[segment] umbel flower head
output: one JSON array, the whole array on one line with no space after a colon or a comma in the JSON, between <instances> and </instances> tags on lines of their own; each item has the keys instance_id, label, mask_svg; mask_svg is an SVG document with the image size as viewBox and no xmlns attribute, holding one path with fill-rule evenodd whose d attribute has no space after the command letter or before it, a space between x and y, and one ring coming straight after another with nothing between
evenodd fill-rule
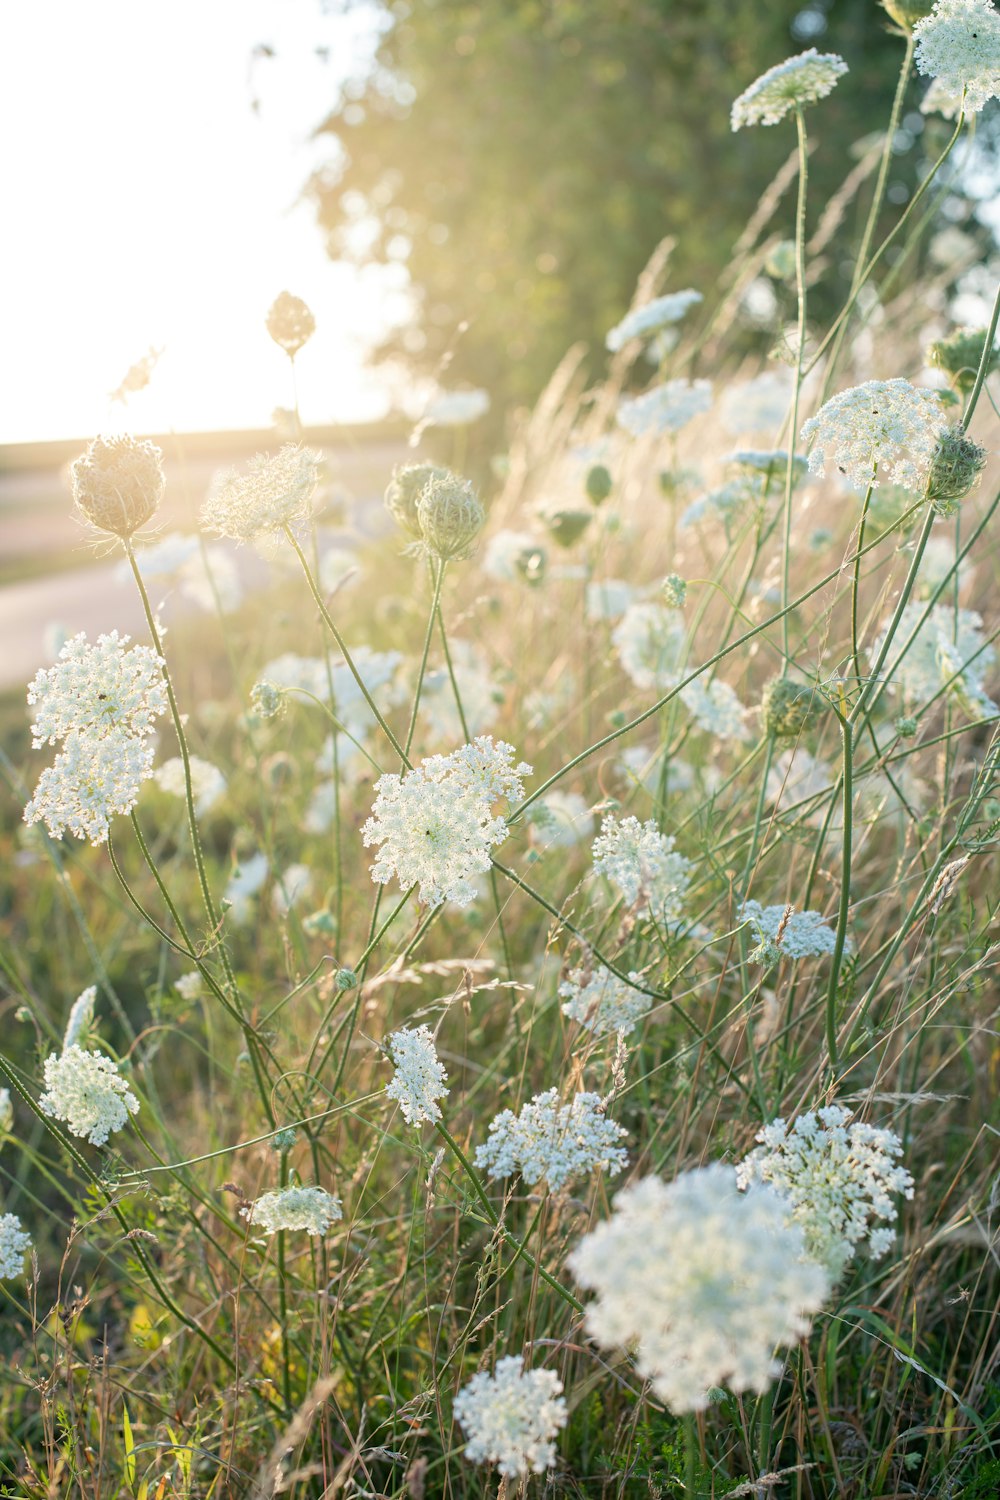
<instances>
[{"instance_id":1,"label":"umbel flower head","mask_svg":"<svg viewBox=\"0 0 1000 1500\"><path fill-rule=\"evenodd\" d=\"M206 529L238 541L271 541L285 529L308 518L319 475L319 456L296 444L286 444L274 456L256 455L242 474L234 469L225 470L217 479L202 508L201 519Z\"/></svg>"},{"instance_id":2,"label":"umbel flower head","mask_svg":"<svg viewBox=\"0 0 1000 1500\"><path fill-rule=\"evenodd\" d=\"M737 921L753 927L762 957L775 962L782 957L794 960L833 954L837 936L818 911L796 911L791 907L783 904L762 907L755 899L743 902L737 913Z\"/></svg>"},{"instance_id":3,"label":"umbel flower head","mask_svg":"<svg viewBox=\"0 0 1000 1500\"><path fill-rule=\"evenodd\" d=\"M151 443L128 435L96 437L71 468L74 503L80 513L97 529L111 533L123 539L129 538L155 514L162 498L165 485L161 450Z\"/></svg>"},{"instance_id":4,"label":"umbel flower head","mask_svg":"<svg viewBox=\"0 0 1000 1500\"><path fill-rule=\"evenodd\" d=\"M315 318L306 303L286 290L280 293L270 308L266 318L266 328L271 338L293 359L315 331Z\"/></svg>"},{"instance_id":5,"label":"umbel flower head","mask_svg":"<svg viewBox=\"0 0 1000 1500\"><path fill-rule=\"evenodd\" d=\"M712 388L709 380L699 379L692 382L681 377L653 387L637 397L623 399L618 405L616 419L618 425L634 437L680 431L692 418L709 410L712 400Z\"/></svg>"},{"instance_id":6,"label":"umbel flower head","mask_svg":"<svg viewBox=\"0 0 1000 1500\"><path fill-rule=\"evenodd\" d=\"M731 113L732 130L736 131L745 126L777 124L796 108L813 103L830 94L840 77L848 71L846 62L838 54L821 54L812 48L768 69L733 102Z\"/></svg>"},{"instance_id":7,"label":"umbel flower head","mask_svg":"<svg viewBox=\"0 0 1000 1500\"><path fill-rule=\"evenodd\" d=\"M471 482L447 471L444 477L432 476L421 490L416 501L416 517L422 543L428 555L441 561L462 560L471 556L486 519L486 512Z\"/></svg>"},{"instance_id":8,"label":"umbel flower head","mask_svg":"<svg viewBox=\"0 0 1000 1500\"><path fill-rule=\"evenodd\" d=\"M341 1201L319 1186L292 1186L264 1194L239 1211L249 1224L270 1235L282 1230L303 1231L318 1237L326 1234L333 1222L343 1219Z\"/></svg>"},{"instance_id":9,"label":"umbel flower head","mask_svg":"<svg viewBox=\"0 0 1000 1500\"><path fill-rule=\"evenodd\" d=\"M742 1195L732 1168L717 1164L685 1173L669 1185L652 1175L623 1190L616 1197L611 1218L584 1237L567 1261L579 1283L597 1294L586 1313L587 1333L604 1347L633 1347L638 1370L675 1413L706 1409L713 1386L763 1393L781 1370L774 1349L792 1344L808 1332L810 1317L821 1308L831 1285L828 1271L806 1257L802 1228L789 1221L786 1202L767 1185L755 1185Z\"/></svg>"},{"instance_id":10,"label":"umbel flower head","mask_svg":"<svg viewBox=\"0 0 1000 1500\"><path fill-rule=\"evenodd\" d=\"M71 1008L63 1040L63 1050L71 1046L84 1044L89 1037L94 1021L94 1015L97 992L97 986L89 986L79 996Z\"/></svg>"},{"instance_id":11,"label":"umbel flower head","mask_svg":"<svg viewBox=\"0 0 1000 1500\"><path fill-rule=\"evenodd\" d=\"M64 644L54 665L39 670L27 689L27 703L35 708L35 719L31 726L33 748L38 748L79 732L97 738L119 731L139 738L153 733L155 718L166 711L167 699L162 660L152 649L140 646L125 650L130 638L115 631L101 635L93 646L82 632Z\"/></svg>"},{"instance_id":12,"label":"umbel flower head","mask_svg":"<svg viewBox=\"0 0 1000 1500\"><path fill-rule=\"evenodd\" d=\"M95 847L107 841L112 816L130 814L136 803L143 783L153 774L154 745L118 729L102 737L74 732L67 737L52 766L41 772L34 794L23 811L25 824L44 822L52 838L60 838L65 830L80 840L88 839Z\"/></svg>"},{"instance_id":13,"label":"umbel flower head","mask_svg":"<svg viewBox=\"0 0 1000 1500\"><path fill-rule=\"evenodd\" d=\"M630 340L647 338L684 317L688 310L702 301L702 294L692 289L687 289L658 297L629 312L606 336L605 345L609 352L617 352Z\"/></svg>"},{"instance_id":14,"label":"umbel flower head","mask_svg":"<svg viewBox=\"0 0 1000 1500\"><path fill-rule=\"evenodd\" d=\"M46 1090L39 1099L39 1106L44 1113L65 1123L70 1133L88 1139L95 1145L105 1144L111 1132L123 1128L129 1117L138 1111L139 1103L113 1060L96 1050L86 1050L72 1044L60 1054L51 1053L43 1065Z\"/></svg>"},{"instance_id":15,"label":"umbel flower head","mask_svg":"<svg viewBox=\"0 0 1000 1500\"><path fill-rule=\"evenodd\" d=\"M651 997L605 969L580 966L572 969L558 987L558 993L563 1001L561 1011L597 1036L609 1033L629 1034L651 1007ZM638 981L639 974L633 971L629 977Z\"/></svg>"},{"instance_id":16,"label":"umbel flower head","mask_svg":"<svg viewBox=\"0 0 1000 1500\"><path fill-rule=\"evenodd\" d=\"M901 689L906 703L915 706L925 704L947 686L966 713L975 718L996 716L1000 710L986 692L985 677L997 658L995 650L982 632L982 617L976 612L938 603L924 620L925 604L912 600L903 610L898 629L898 640L912 642L890 687ZM874 662L878 657L890 622L886 623L874 640L869 655Z\"/></svg>"},{"instance_id":17,"label":"umbel flower head","mask_svg":"<svg viewBox=\"0 0 1000 1500\"><path fill-rule=\"evenodd\" d=\"M923 493L937 441L947 422L937 392L915 387L903 378L886 381L870 381L843 391L829 400L802 427L801 438L813 444L809 460L810 471L822 476L829 458L849 482L862 490L887 480L912 493Z\"/></svg>"},{"instance_id":18,"label":"umbel flower head","mask_svg":"<svg viewBox=\"0 0 1000 1500\"><path fill-rule=\"evenodd\" d=\"M760 707L761 719L765 732L776 738L794 738L813 725L825 709L825 700L816 688L796 683L785 677L774 677L765 684Z\"/></svg>"},{"instance_id":19,"label":"umbel flower head","mask_svg":"<svg viewBox=\"0 0 1000 1500\"><path fill-rule=\"evenodd\" d=\"M943 431L932 458L927 485L927 495L935 512L942 517L949 517L957 512L960 503L978 482L987 462L987 450L967 436L963 424L959 423Z\"/></svg>"},{"instance_id":20,"label":"umbel flower head","mask_svg":"<svg viewBox=\"0 0 1000 1500\"><path fill-rule=\"evenodd\" d=\"M652 819L641 825L634 815L619 821L610 814L603 818L600 833L593 843L592 852L595 871L606 876L628 906L634 908L637 916L649 915L660 924L673 924L681 919L684 899L690 880L690 860L676 852L673 837L661 834Z\"/></svg>"},{"instance_id":21,"label":"umbel flower head","mask_svg":"<svg viewBox=\"0 0 1000 1500\"><path fill-rule=\"evenodd\" d=\"M913 26L916 66L921 73L932 76L952 95L963 96L966 114L978 113L990 99L1000 96L1000 17L990 0L937 0L931 14Z\"/></svg>"},{"instance_id":22,"label":"umbel flower head","mask_svg":"<svg viewBox=\"0 0 1000 1500\"><path fill-rule=\"evenodd\" d=\"M446 467L430 464L417 464L396 467L384 496L385 506L399 527L415 541L421 541L421 529L417 514L417 501L425 487L433 481L446 479L450 472Z\"/></svg>"},{"instance_id":23,"label":"umbel flower head","mask_svg":"<svg viewBox=\"0 0 1000 1500\"><path fill-rule=\"evenodd\" d=\"M446 1085L447 1073L438 1058L433 1036L426 1024L414 1029L401 1029L391 1034L385 1044L396 1070L393 1078L386 1087L386 1095L398 1103L407 1122L416 1125L424 1122L433 1123L441 1118L441 1111L437 1101L450 1093Z\"/></svg>"},{"instance_id":24,"label":"umbel flower head","mask_svg":"<svg viewBox=\"0 0 1000 1500\"><path fill-rule=\"evenodd\" d=\"M477 1149L475 1163L493 1177L504 1177L519 1172L526 1184L532 1185L544 1179L555 1193L572 1180L598 1169L616 1176L628 1159L619 1142L627 1132L606 1117L599 1094L585 1092L576 1094L569 1104L561 1105L558 1090L554 1088L532 1098L516 1116L511 1110L502 1111L489 1124L489 1140Z\"/></svg>"},{"instance_id":25,"label":"umbel flower head","mask_svg":"<svg viewBox=\"0 0 1000 1500\"><path fill-rule=\"evenodd\" d=\"M802 1226L808 1255L826 1266L834 1279L839 1278L859 1245L867 1241L869 1252L876 1260L889 1248L894 1236L889 1226L897 1217L895 1195L913 1199L913 1176L897 1162L903 1146L894 1132L851 1121L850 1112L838 1105L800 1115L790 1128L780 1117L761 1129L756 1138L761 1143L735 1168L740 1188L763 1182L769 1184L787 1200L790 1219Z\"/></svg>"},{"instance_id":26,"label":"umbel flower head","mask_svg":"<svg viewBox=\"0 0 1000 1500\"><path fill-rule=\"evenodd\" d=\"M504 1478L522 1478L531 1473L541 1473L556 1462L555 1436L566 1424L569 1415L561 1394L563 1386L554 1372L546 1370L524 1370L521 1356L506 1356L497 1361L494 1375L478 1372L455 1398L454 1414L468 1439L465 1454L470 1461L494 1464Z\"/></svg>"},{"instance_id":27,"label":"umbel flower head","mask_svg":"<svg viewBox=\"0 0 1000 1500\"><path fill-rule=\"evenodd\" d=\"M376 801L362 831L365 846L381 846L370 872L375 883L386 884L395 876L404 889L418 884L420 901L431 904L449 900L466 907L478 894L472 877L490 869L491 851L508 837L506 819L493 813L493 805L502 798L513 800L523 796L522 778L531 773L531 766L513 763L514 747L485 735L447 755L433 755L402 776L388 772L375 783Z\"/></svg>"},{"instance_id":28,"label":"umbel flower head","mask_svg":"<svg viewBox=\"0 0 1000 1500\"><path fill-rule=\"evenodd\" d=\"M24 1257L30 1249L32 1242L29 1234L25 1232L20 1220L16 1215L5 1213L0 1216L0 1280L10 1279L20 1275L23 1269Z\"/></svg>"}]
</instances>

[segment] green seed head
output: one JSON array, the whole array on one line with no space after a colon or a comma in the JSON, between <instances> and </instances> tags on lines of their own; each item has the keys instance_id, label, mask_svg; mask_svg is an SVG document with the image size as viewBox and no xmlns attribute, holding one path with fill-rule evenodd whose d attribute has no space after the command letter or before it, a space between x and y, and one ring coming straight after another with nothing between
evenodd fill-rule
<instances>
[{"instance_id":1,"label":"green seed head","mask_svg":"<svg viewBox=\"0 0 1000 1500\"><path fill-rule=\"evenodd\" d=\"M959 503L977 483L987 461L987 451L965 435L962 425L956 424L941 435L932 458L928 479L927 494L936 513L943 517L954 515L959 507Z\"/></svg>"},{"instance_id":2,"label":"green seed head","mask_svg":"<svg viewBox=\"0 0 1000 1500\"><path fill-rule=\"evenodd\" d=\"M422 491L430 481L448 477L449 471L444 467L428 464L397 467L385 492L384 503L398 525L412 540L421 540L421 533L417 513L417 501Z\"/></svg>"},{"instance_id":3,"label":"green seed head","mask_svg":"<svg viewBox=\"0 0 1000 1500\"><path fill-rule=\"evenodd\" d=\"M761 702L761 718L766 733L775 738L794 738L814 723L823 711L824 703L820 693L812 687L799 684L783 677L775 677L765 685Z\"/></svg>"},{"instance_id":4,"label":"green seed head","mask_svg":"<svg viewBox=\"0 0 1000 1500\"><path fill-rule=\"evenodd\" d=\"M486 519L486 512L471 483L446 470L443 476L434 475L421 490L416 500L416 513L421 539L428 554L442 561L461 560L470 557L475 549L475 543Z\"/></svg>"}]
</instances>

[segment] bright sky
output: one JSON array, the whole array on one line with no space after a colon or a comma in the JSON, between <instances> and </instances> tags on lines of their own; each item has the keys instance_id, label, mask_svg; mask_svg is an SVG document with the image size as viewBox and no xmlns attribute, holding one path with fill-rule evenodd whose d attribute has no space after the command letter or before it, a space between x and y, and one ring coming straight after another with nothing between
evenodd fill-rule
<instances>
[{"instance_id":1,"label":"bright sky","mask_svg":"<svg viewBox=\"0 0 1000 1500\"><path fill-rule=\"evenodd\" d=\"M387 273L362 273L329 261L309 205L295 202L311 168L331 154L331 143L308 138L334 101L339 83L370 50L372 21L362 4L348 16L325 12L321 0L34 0L6 7L0 44L0 191L5 227L0 249L5 291L0 359L0 442L88 435L111 428L153 431L268 425L275 406L292 404L288 361L262 328L266 311L282 288L306 299L317 317L317 334L297 360L304 421L348 420L379 415L386 405L381 386L363 367L366 341L402 308ZM166 347L149 387L122 408L107 396L151 346ZM259 43L274 49L274 59L252 59Z\"/></svg>"}]
</instances>

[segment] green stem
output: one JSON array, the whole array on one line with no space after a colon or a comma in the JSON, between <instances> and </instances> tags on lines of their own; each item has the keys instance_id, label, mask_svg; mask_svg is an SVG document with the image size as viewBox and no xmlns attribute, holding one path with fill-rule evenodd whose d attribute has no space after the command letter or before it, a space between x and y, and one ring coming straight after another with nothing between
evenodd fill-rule
<instances>
[{"instance_id":1,"label":"green stem","mask_svg":"<svg viewBox=\"0 0 1000 1500\"><path fill-rule=\"evenodd\" d=\"M841 965L846 944L849 915L853 832L853 727L846 718L842 718L843 750L843 819L841 887L837 927L826 1001L826 1044L831 1072L835 1075L838 1063L837 1048L837 1003Z\"/></svg>"},{"instance_id":2,"label":"green stem","mask_svg":"<svg viewBox=\"0 0 1000 1500\"><path fill-rule=\"evenodd\" d=\"M998 284L989 327L986 335L975 382L963 415L962 426L967 430L979 400L990 366L996 332L1000 315L1000 284Z\"/></svg>"},{"instance_id":3,"label":"green stem","mask_svg":"<svg viewBox=\"0 0 1000 1500\"><path fill-rule=\"evenodd\" d=\"M851 625L852 657L855 679L860 686L861 680L858 619L859 615L860 566L861 554L860 550L863 546L866 526L875 480L873 475L872 483L868 486L863 505L858 535L858 547L855 553L852 582L851 603Z\"/></svg>"},{"instance_id":4,"label":"green stem","mask_svg":"<svg viewBox=\"0 0 1000 1500\"><path fill-rule=\"evenodd\" d=\"M404 749L404 761L409 755L416 727L419 705L425 677L430 645L436 619L439 615L439 609L442 585L447 564L446 560L441 559L436 569L432 560L430 564L433 577L433 596L427 624L409 724Z\"/></svg>"},{"instance_id":5,"label":"green stem","mask_svg":"<svg viewBox=\"0 0 1000 1500\"><path fill-rule=\"evenodd\" d=\"M801 106L795 110L799 159L795 244L796 250L797 312L797 342L795 372L792 396L784 497L784 539L782 565L782 605L786 610L782 620L782 636L783 652L786 662L790 657L789 634L790 616L786 609L789 601L792 512L795 467L795 445L799 426L798 415L803 372L807 305L805 243L806 203L808 180L808 150L804 118Z\"/></svg>"},{"instance_id":6,"label":"green stem","mask_svg":"<svg viewBox=\"0 0 1000 1500\"><path fill-rule=\"evenodd\" d=\"M282 1352L282 1381L283 1397L286 1414L291 1417L293 1413L291 1386L291 1367L289 1342L286 1270L286 1232L280 1229L277 1236L277 1261L279 1285L279 1305ZM287 1187L288 1178L287 1153L282 1150L280 1156L280 1188Z\"/></svg>"}]
</instances>

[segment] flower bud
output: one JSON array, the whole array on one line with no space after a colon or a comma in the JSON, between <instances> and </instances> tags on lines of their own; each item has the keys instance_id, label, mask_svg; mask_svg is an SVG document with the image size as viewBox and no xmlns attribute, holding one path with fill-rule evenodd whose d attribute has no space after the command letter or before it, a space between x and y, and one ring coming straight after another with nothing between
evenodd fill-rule
<instances>
[{"instance_id":1,"label":"flower bud","mask_svg":"<svg viewBox=\"0 0 1000 1500\"><path fill-rule=\"evenodd\" d=\"M610 496L613 486L612 476L608 468L602 464L595 464L588 471L585 481L585 489L588 498L594 506L599 506Z\"/></svg>"},{"instance_id":2,"label":"flower bud","mask_svg":"<svg viewBox=\"0 0 1000 1500\"><path fill-rule=\"evenodd\" d=\"M345 992L357 987L358 983L358 976L351 968L340 968L335 975L335 984L338 989Z\"/></svg>"},{"instance_id":3,"label":"flower bud","mask_svg":"<svg viewBox=\"0 0 1000 1500\"><path fill-rule=\"evenodd\" d=\"M915 737L918 729L918 724L916 719L910 716L899 716L895 721L894 727L897 734L901 739L911 739Z\"/></svg>"},{"instance_id":4,"label":"flower bud","mask_svg":"<svg viewBox=\"0 0 1000 1500\"><path fill-rule=\"evenodd\" d=\"M396 469L384 495L385 506L401 529L414 540L421 540L421 532L417 514L417 501L421 492L431 480L446 479L450 472L444 467L428 464L406 465Z\"/></svg>"},{"instance_id":5,"label":"flower bud","mask_svg":"<svg viewBox=\"0 0 1000 1500\"><path fill-rule=\"evenodd\" d=\"M428 554L442 561L461 560L471 556L478 536L486 520L486 513L471 483L447 471L445 477L433 477L420 492L416 504L417 516L421 537Z\"/></svg>"},{"instance_id":6,"label":"flower bud","mask_svg":"<svg viewBox=\"0 0 1000 1500\"><path fill-rule=\"evenodd\" d=\"M275 1132L271 1139L271 1146L273 1150L283 1155L289 1152L295 1145L297 1138L297 1133L294 1127L286 1127Z\"/></svg>"},{"instance_id":7,"label":"flower bud","mask_svg":"<svg viewBox=\"0 0 1000 1500\"><path fill-rule=\"evenodd\" d=\"M964 429L960 423L943 431L933 453L927 481L927 495L935 512L942 517L954 515L958 509L959 503L977 483L987 461L987 451L964 434Z\"/></svg>"},{"instance_id":8,"label":"flower bud","mask_svg":"<svg viewBox=\"0 0 1000 1500\"><path fill-rule=\"evenodd\" d=\"M553 539L558 545L569 548L581 537L593 518L589 512L570 510L560 510L548 514L543 518L546 526Z\"/></svg>"},{"instance_id":9,"label":"flower bud","mask_svg":"<svg viewBox=\"0 0 1000 1500\"><path fill-rule=\"evenodd\" d=\"M315 331L315 318L305 302L287 291L282 291L271 306L266 318L266 328L272 339L293 359Z\"/></svg>"},{"instance_id":10,"label":"flower bud","mask_svg":"<svg viewBox=\"0 0 1000 1500\"><path fill-rule=\"evenodd\" d=\"M958 390L964 393L970 392L975 384L987 334L983 329L960 328L945 338L932 342L928 347L926 355L927 363L946 372ZM987 361L986 374L990 374L996 367L1000 356L997 349L992 348Z\"/></svg>"},{"instance_id":11,"label":"flower bud","mask_svg":"<svg viewBox=\"0 0 1000 1500\"><path fill-rule=\"evenodd\" d=\"M284 698L282 689L266 679L262 679L253 686L250 696L252 706L255 713L262 719L269 719L275 717L282 709Z\"/></svg>"},{"instance_id":12,"label":"flower bud","mask_svg":"<svg viewBox=\"0 0 1000 1500\"><path fill-rule=\"evenodd\" d=\"M798 684L785 677L774 677L764 687L760 708L763 726L766 733L775 738L793 738L812 725L823 711L824 703L819 691L811 686Z\"/></svg>"},{"instance_id":13,"label":"flower bud","mask_svg":"<svg viewBox=\"0 0 1000 1500\"><path fill-rule=\"evenodd\" d=\"M675 573L671 573L664 578L661 591L666 604L673 608L680 609L684 607L687 591L687 585L685 580Z\"/></svg>"},{"instance_id":14,"label":"flower bud","mask_svg":"<svg viewBox=\"0 0 1000 1500\"><path fill-rule=\"evenodd\" d=\"M918 22L928 16L933 8L934 0L880 0L881 5L889 15L905 32L910 33Z\"/></svg>"},{"instance_id":15,"label":"flower bud","mask_svg":"<svg viewBox=\"0 0 1000 1500\"><path fill-rule=\"evenodd\" d=\"M129 538L155 514L163 495L165 482L161 461L162 453L153 443L127 435L106 438L96 437L85 452L71 467L74 500L77 508L94 527L124 539Z\"/></svg>"}]
</instances>

